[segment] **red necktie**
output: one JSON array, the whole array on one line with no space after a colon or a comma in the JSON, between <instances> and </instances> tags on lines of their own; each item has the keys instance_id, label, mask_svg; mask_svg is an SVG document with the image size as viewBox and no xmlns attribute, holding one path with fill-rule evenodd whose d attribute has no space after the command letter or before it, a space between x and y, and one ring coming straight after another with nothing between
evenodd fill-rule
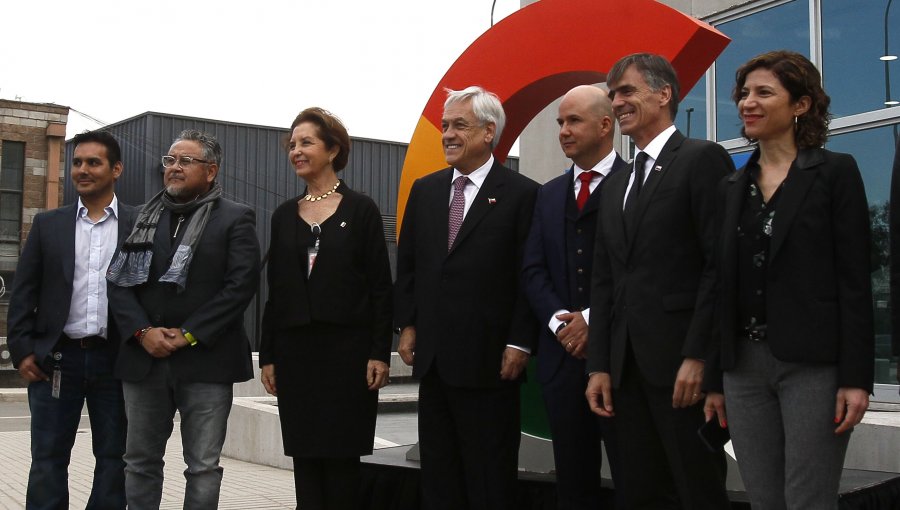
<instances>
[{"instance_id":1,"label":"red necktie","mask_svg":"<svg viewBox=\"0 0 900 510\"><path fill-rule=\"evenodd\" d=\"M590 183L594 176L599 172L591 171L584 171L578 177L581 182L580 190L576 198L576 202L580 212L583 209L590 195Z\"/></svg>"}]
</instances>

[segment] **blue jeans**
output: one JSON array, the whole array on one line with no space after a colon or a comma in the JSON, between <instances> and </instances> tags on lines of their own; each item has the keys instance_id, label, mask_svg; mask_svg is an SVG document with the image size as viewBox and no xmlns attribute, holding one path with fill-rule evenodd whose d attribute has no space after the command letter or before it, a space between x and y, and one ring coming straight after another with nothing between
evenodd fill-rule
<instances>
[{"instance_id":1,"label":"blue jeans","mask_svg":"<svg viewBox=\"0 0 900 510\"><path fill-rule=\"evenodd\" d=\"M174 413L178 410L181 417L181 432L184 458L187 465L184 475L186 479L184 508L194 510L217 509L223 470L218 464L226 433L227 420L231 409L233 384L180 382L173 378L167 359L156 359L148 376L139 382L123 382L126 412L128 419L128 436L125 457L125 482L129 510L158 509L162 497L164 456L167 442L172 433Z\"/></svg>"},{"instance_id":2,"label":"blue jeans","mask_svg":"<svg viewBox=\"0 0 900 510\"><path fill-rule=\"evenodd\" d=\"M90 419L95 466L92 489L86 509L125 509L124 469L125 433L126 427L121 383L113 377L115 350L103 348L85 350L72 343L63 343L55 351L62 355L59 362L62 375L59 398L53 398L51 381L32 382L27 389L31 414L31 446L32 460L27 489L26 508L30 510L69 509L68 478L68 466L83 407L86 400ZM53 362L43 362L42 367L52 380Z\"/></svg>"}]
</instances>

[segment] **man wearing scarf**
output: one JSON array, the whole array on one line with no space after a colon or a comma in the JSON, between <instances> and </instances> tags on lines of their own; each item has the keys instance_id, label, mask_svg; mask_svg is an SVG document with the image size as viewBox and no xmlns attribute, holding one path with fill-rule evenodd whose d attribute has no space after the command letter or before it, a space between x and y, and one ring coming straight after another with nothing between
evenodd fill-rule
<instances>
[{"instance_id":1,"label":"man wearing scarf","mask_svg":"<svg viewBox=\"0 0 900 510\"><path fill-rule=\"evenodd\" d=\"M116 376L122 378L128 427L125 458L126 496L130 510L159 509L163 482L163 460L166 444L173 430L174 413L178 409L186 469L185 509L216 509L223 471L219 464L235 382L248 381L252 376L250 346L243 324L243 313L257 289L260 257L253 210L224 198L221 186L216 180L222 157L222 149L213 136L193 130L182 131L163 159L165 187L143 207L129 236L109 266L110 306L124 338L116 365Z\"/></svg>"}]
</instances>

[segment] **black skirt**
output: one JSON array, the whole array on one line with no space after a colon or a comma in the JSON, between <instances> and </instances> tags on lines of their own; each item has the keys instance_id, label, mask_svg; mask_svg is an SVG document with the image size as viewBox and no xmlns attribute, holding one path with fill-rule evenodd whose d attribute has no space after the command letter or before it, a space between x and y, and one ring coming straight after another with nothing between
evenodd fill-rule
<instances>
[{"instance_id":1,"label":"black skirt","mask_svg":"<svg viewBox=\"0 0 900 510\"><path fill-rule=\"evenodd\" d=\"M366 369L372 346L371 329L313 322L309 325L276 334L275 373L285 456L315 458L331 458L354 457L372 453L379 392L369 390L366 378Z\"/></svg>"}]
</instances>

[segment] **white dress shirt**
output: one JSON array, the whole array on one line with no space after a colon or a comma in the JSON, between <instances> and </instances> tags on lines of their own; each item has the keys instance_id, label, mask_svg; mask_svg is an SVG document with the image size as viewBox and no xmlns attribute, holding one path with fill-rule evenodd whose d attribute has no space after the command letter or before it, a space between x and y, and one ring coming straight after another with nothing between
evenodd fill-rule
<instances>
[{"instance_id":1,"label":"white dress shirt","mask_svg":"<svg viewBox=\"0 0 900 510\"><path fill-rule=\"evenodd\" d=\"M654 168L655 163L659 156L661 151L672 135L676 130L675 126L671 125L659 134L644 148L636 147L638 151L646 153L648 157L645 164L644 173L644 180L642 184L645 183L650 174L649 170ZM634 181L635 172L632 172L629 178L629 183L625 191L625 197L627 198ZM623 211L624 209L626 200L623 200Z\"/></svg>"},{"instance_id":2,"label":"white dress shirt","mask_svg":"<svg viewBox=\"0 0 900 510\"><path fill-rule=\"evenodd\" d=\"M574 192L576 199L580 191L581 185L580 174L587 171L592 171L597 172L592 178L589 187L591 194L595 191L597 187L600 183L611 171L617 155L615 151L611 151L608 155L599 161L593 168L586 170L573 163L573 168L572 177L574 180ZM564 313L568 313L571 311L564 309L560 309L553 313L549 321L548 326L551 332L555 334L559 326L564 323L555 316ZM586 324L589 324L589 319L590 309L586 308L581 312Z\"/></svg>"},{"instance_id":3,"label":"white dress shirt","mask_svg":"<svg viewBox=\"0 0 900 510\"><path fill-rule=\"evenodd\" d=\"M489 159L480 167L467 175L469 181L464 189L465 202L463 218L466 216L474 200L477 195L494 163L494 156L490 155ZM460 176L466 175L454 168L451 180L450 193L448 204L452 202L453 192L453 182ZM507 347L511 347L525 352L530 354L530 349L524 347L513 345L507 345Z\"/></svg>"},{"instance_id":4,"label":"white dress shirt","mask_svg":"<svg viewBox=\"0 0 900 510\"><path fill-rule=\"evenodd\" d=\"M68 337L77 339L95 335L107 338L108 332L108 306L106 280L106 273L117 244L118 234L118 214L117 199L114 195L109 205L104 208L104 216L95 222L89 218L87 209L79 198L75 223L75 257L72 295L69 313L63 332Z\"/></svg>"},{"instance_id":5,"label":"white dress shirt","mask_svg":"<svg viewBox=\"0 0 900 510\"><path fill-rule=\"evenodd\" d=\"M470 181L464 189L465 204L464 208L463 219L466 216L473 202L493 165L494 161L492 154L487 161L487 162L466 176ZM448 205L452 202L453 194L453 182L460 176L467 175L454 168L451 180L450 193Z\"/></svg>"}]
</instances>

